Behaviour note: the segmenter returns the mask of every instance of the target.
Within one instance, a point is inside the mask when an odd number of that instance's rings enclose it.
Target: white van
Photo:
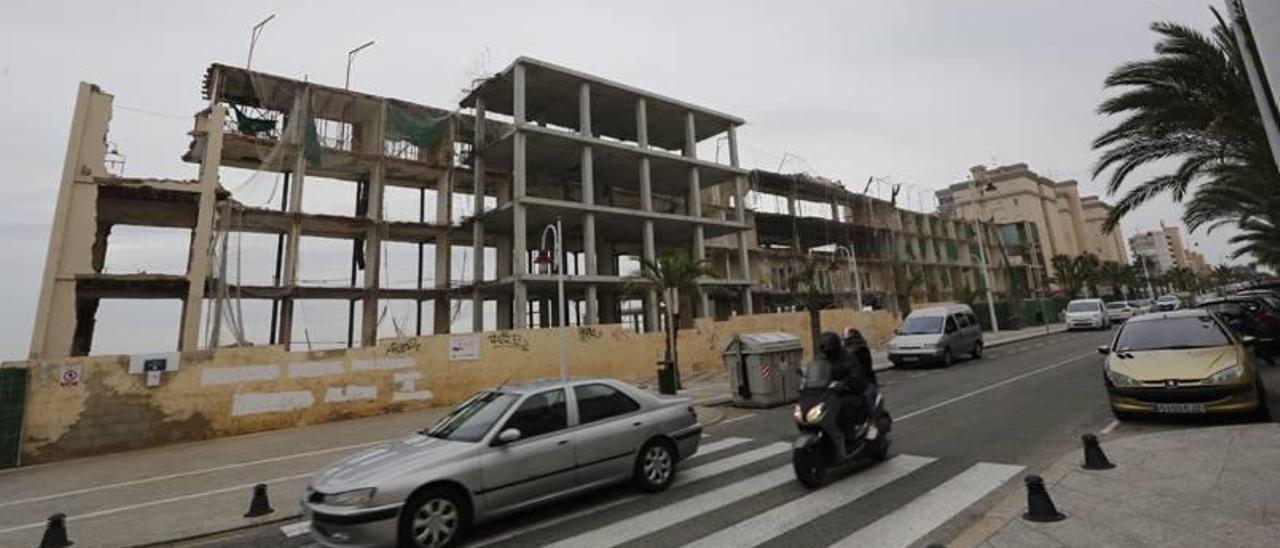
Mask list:
[[[966,354],[976,359],[981,357],[983,345],[982,330],[977,318],[968,305],[956,304],[915,310],[909,314],[888,345],[888,358],[898,367],[929,363],[949,366],[953,364],[957,355]]]
[[[1106,310],[1105,305],[1101,299],[1078,299],[1069,302],[1065,310],[1065,318],[1068,330],[1081,329],[1109,329],[1112,324]]]

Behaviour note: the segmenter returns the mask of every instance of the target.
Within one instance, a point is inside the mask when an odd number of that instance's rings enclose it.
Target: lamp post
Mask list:
[[[541,233],[539,254],[535,261],[540,270],[554,270],[557,275],[558,307],[558,323],[560,343],[560,374],[561,380],[567,379],[566,316],[564,284],[564,277],[561,218],[557,217],[555,223],[547,225]],[[547,243],[548,232],[553,236],[553,248],[548,250]],[[547,256],[553,253],[553,257]],[[544,271],[541,274],[549,273]]]
[[[989,268],[983,234],[984,230],[981,224],[982,209],[981,200],[978,194],[974,178],[970,177],[968,181],[970,196],[978,211],[974,224],[977,235],[981,265],[981,271],[986,291],[986,299],[993,333],[1000,333],[996,315],[991,287]]]
[[[853,244],[845,245],[841,245],[837,244],[835,248],[835,255],[837,259],[842,251],[847,255],[851,272],[852,271],[856,305],[856,310],[862,310],[863,305],[860,278],[855,250]]]
[[[250,69],[257,40],[258,40],[265,25],[277,16],[273,13],[257,24],[252,29],[248,55],[246,63],[246,70]]]

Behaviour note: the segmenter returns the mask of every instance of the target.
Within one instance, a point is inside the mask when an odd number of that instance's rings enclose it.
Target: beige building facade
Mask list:
[[[1091,252],[1106,261],[1127,262],[1128,258],[1119,228],[1111,234],[1104,234],[1100,227],[1111,207],[1094,196],[1081,196],[1075,180],[1056,181],[1033,172],[1026,164],[1021,163],[989,169],[981,165],[970,169],[972,181],[956,183],[936,193],[941,213],[967,219],[980,219],[998,224],[1021,222],[1029,222],[1037,225],[1039,250],[1045,258],[1059,255],[1076,256]],[[1053,273],[1049,264],[1049,275]]]
[[[1128,240],[1136,258],[1145,258],[1148,267],[1159,272],[1166,272],[1174,268],[1189,268],[1198,273],[1208,273],[1210,268],[1203,254],[1187,247],[1179,228],[1161,225],[1161,228],[1136,234]]]

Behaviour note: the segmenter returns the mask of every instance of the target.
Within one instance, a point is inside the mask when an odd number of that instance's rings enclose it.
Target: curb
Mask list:
[[[205,533],[197,533],[173,539],[158,541],[146,544],[137,545],[137,548],[168,547],[178,546],[189,543],[193,546],[200,546],[217,537],[269,525],[278,524],[297,520],[303,517],[302,512],[278,516],[273,516],[269,519],[242,525],[227,529]]]

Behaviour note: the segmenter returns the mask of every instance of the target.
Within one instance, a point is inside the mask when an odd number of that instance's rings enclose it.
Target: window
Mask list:
[[[954,315],[955,321],[961,329],[969,326],[970,324],[964,313],[958,313]]]
[[[945,333],[951,333],[957,331],[957,327],[956,320],[952,317],[947,317],[945,327]]]
[[[518,398],[514,394],[495,392],[483,392],[473,397],[455,409],[427,431],[426,435],[455,441],[474,442],[479,441]]]
[[[516,428],[521,432],[521,439],[527,439],[567,428],[567,410],[564,389],[555,389],[532,395],[525,400],[508,421],[503,429]]]
[[[1117,338],[1115,349],[1120,352],[1196,348],[1226,346],[1232,344],[1223,330],[1207,315],[1192,317],[1182,317],[1126,323]]]
[[[909,316],[904,322],[899,331],[901,335],[924,334],[935,334],[939,332],[942,327],[942,318],[937,316]]]
[[[588,384],[574,387],[575,396],[577,400],[580,423],[585,424],[633,412],[639,409],[640,405],[627,395],[614,388],[603,384]]]
[[[977,317],[972,313],[966,312],[965,314],[968,320],[971,325],[978,325],[979,321]]]

